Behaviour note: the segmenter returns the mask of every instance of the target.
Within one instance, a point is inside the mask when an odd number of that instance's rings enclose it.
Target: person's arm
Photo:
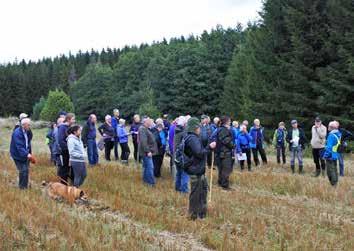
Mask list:
[[[90,127],[86,124],[83,128],[82,132],[81,137],[84,147],[88,146],[87,145],[88,139],[87,139],[89,128]]]
[[[239,139],[240,134],[239,134],[237,142],[236,151],[239,155],[240,154],[242,153],[241,144],[240,142],[242,141]]]
[[[327,137],[327,141],[323,155],[324,160],[325,159],[327,159],[331,158],[332,154],[332,149],[334,144],[333,140],[334,136],[330,134],[328,138]]]
[[[219,137],[218,137],[222,144],[226,146],[227,148],[232,149],[234,148],[234,144],[231,133],[229,135],[226,130],[224,130],[219,133]]]
[[[76,140],[72,138],[68,138],[68,147],[69,155],[74,158],[79,159],[83,158],[84,156],[84,154],[80,154],[80,153],[74,151],[75,146],[75,142]]]
[[[139,140],[140,144],[143,149],[144,153],[146,154],[150,152],[149,146],[148,145],[146,132],[140,131],[139,136]]]
[[[104,132],[104,124],[102,124],[99,128],[98,126],[98,130],[101,136],[103,136]]]
[[[275,148],[277,145],[277,129],[276,129],[273,136],[273,141],[272,142]]]
[[[290,145],[291,141],[290,143],[291,139],[291,136],[292,132],[290,131],[287,133],[286,140]]]
[[[324,127],[317,128],[317,130],[316,130],[320,139],[325,139],[327,134],[327,130],[326,127],[322,126]]]
[[[204,158],[204,155],[207,151],[207,149],[204,149],[202,146],[201,142],[199,142],[195,140],[190,139],[188,145],[190,149],[192,154],[195,158],[202,159]]]

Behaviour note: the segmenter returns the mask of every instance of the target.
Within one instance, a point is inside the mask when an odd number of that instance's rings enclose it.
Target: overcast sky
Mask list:
[[[250,20],[258,20],[258,13],[261,9],[261,0],[0,0],[0,63],[22,59],[33,60],[55,56],[61,54],[67,54],[70,50],[73,54],[79,50],[101,49],[107,47],[121,47],[145,42],[149,43],[167,38],[191,34],[198,35],[204,30],[209,30],[219,24],[225,27],[235,27],[238,22],[245,24]]]

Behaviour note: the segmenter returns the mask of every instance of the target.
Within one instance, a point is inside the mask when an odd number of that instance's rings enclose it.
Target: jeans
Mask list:
[[[22,189],[26,189],[28,188],[29,172],[29,161],[25,161],[25,162],[15,160],[15,164],[17,169],[18,169],[19,173],[19,188]]]
[[[327,168],[327,175],[330,182],[332,186],[335,186],[337,184],[338,180],[338,176],[337,161],[335,160],[326,160]]]
[[[148,184],[150,185],[154,185],[155,183],[154,173],[153,171],[154,167],[153,164],[152,157],[144,156],[143,159],[143,181]]]
[[[256,166],[258,166],[260,162],[259,163],[258,152],[260,153],[263,164],[267,164],[267,159],[265,151],[262,145],[261,144],[257,144],[256,148],[252,148],[252,150],[254,161]]]
[[[189,176],[185,171],[181,169],[177,169],[176,171],[175,186],[175,190],[182,193],[188,193],[189,191],[188,182],[189,184]]]
[[[339,164],[340,176],[344,176],[344,158],[343,153],[338,153],[338,160]]]
[[[303,157],[302,148],[301,146],[297,146],[299,147],[291,148],[291,160],[290,162],[292,171],[294,172],[295,164],[295,159],[297,156],[299,167],[299,172],[302,172],[303,164]]]
[[[98,163],[99,157],[97,147],[96,140],[92,139],[88,139],[87,144],[87,150],[88,160],[90,165],[96,165]]]
[[[325,165],[325,159],[324,161],[321,157],[322,151],[325,149],[323,148],[318,148],[316,149],[312,149],[312,153],[314,162],[316,166],[316,170],[317,172],[321,170],[325,170],[326,166]]]
[[[78,188],[78,187],[82,185],[87,175],[87,172],[86,167],[84,162],[79,162],[71,161],[72,168],[74,173],[74,186]]]
[[[282,156],[282,161],[284,165],[286,162],[285,147],[284,145],[279,145],[276,147],[277,153],[277,163],[280,164],[281,162],[281,158]]]

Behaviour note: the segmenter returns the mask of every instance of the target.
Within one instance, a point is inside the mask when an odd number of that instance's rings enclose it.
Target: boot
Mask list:
[[[312,176],[316,177],[320,176],[321,172],[321,170],[320,169],[316,169],[316,171],[314,175]]]
[[[296,173],[295,172],[295,166],[293,165],[291,165],[292,174]]]
[[[299,166],[299,174],[303,174],[304,173],[303,170],[303,166]]]

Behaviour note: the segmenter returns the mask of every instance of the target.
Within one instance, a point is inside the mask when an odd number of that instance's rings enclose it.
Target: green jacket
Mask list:
[[[274,147],[277,147],[277,133],[278,129],[276,129],[273,136],[273,140],[272,143]],[[288,130],[284,129],[284,137],[283,139],[285,148],[286,148],[288,144],[286,140],[287,135],[287,131]]]

